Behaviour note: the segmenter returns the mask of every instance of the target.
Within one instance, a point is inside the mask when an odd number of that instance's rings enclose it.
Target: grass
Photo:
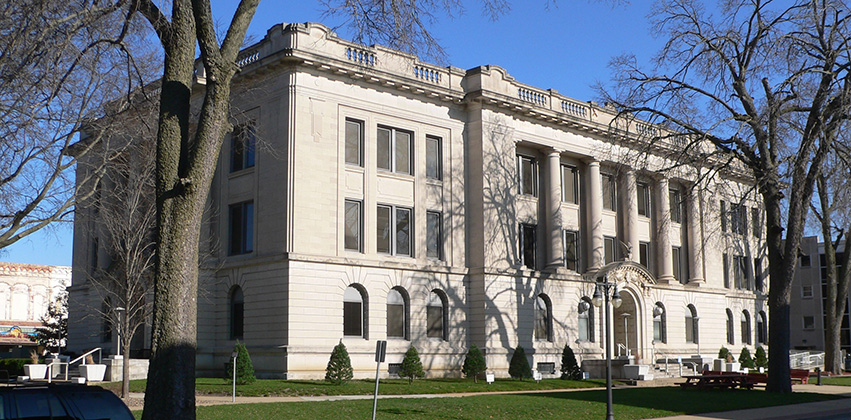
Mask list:
[[[605,386],[605,382],[600,380],[570,381],[555,379],[547,379],[537,383],[531,380],[520,381],[507,379],[499,380],[489,385],[481,381],[477,383],[464,379],[432,379],[416,380],[409,386],[407,379],[383,379],[380,383],[379,395],[399,395],[422,394],[485,392],[500,391],[549,390],[597,387]],[[237,396],[299,396],[372,395],[374,391],[374,380],[363,380],[351,381],[343,385],[334,385],[324,381],[262,379],[248,385],[237,385]],[[227,380],[219,378],[196,378],[196,395],[230,395],[233,387]],[[146,380],[135,380],[130,382],[130,392],[144,392]],[[121,382],[103,383],[103,387],[115,391],[120,390]]]
[[[833,376],[835,377],[822,376],[821,383],[826,385],[830,385],[851,386],[851,376]],[[808,383],[815,384],[816,382],[816,377],[811,376]]]
[[[591,390],[587,391],[500,395],[486,395],[452,398],[443,398],[439,400],[425,398],[387,399],[378,402],[379,418],[420,419],[496,419],[540,418],[581,420],[602,418],[605,414],[605,390]],[[828,400],[838,397],[828,395],[808,393],[774,394],[759,390],[701,391],[667,387],[663,388],[645,388],[619,389],[614,391],[614,411],[617,418],[622,420],[651,418],[685,414],[692,414],[743,409]],[[225,405],[198,407],[196,412],[198,420],[231,420],[279,418],[312,420],[330,418],[367,418],[371,416],[372,400],[351,401],[275,403]]]

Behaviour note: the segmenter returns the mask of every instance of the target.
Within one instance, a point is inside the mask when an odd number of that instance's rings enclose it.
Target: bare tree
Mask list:
[[[847,182],[848,175],[851,174],[851,162],[847,153],[847,141],[837,141],[837,154],[828,159],[817,179],[818,205],[813,204],[812,209],[817,220],[824,240],[825,278],[825,371],[837,374],[842,374],[841,343],[841,326],[845,311],[851,274],[851,253],[848,247],[847,235],[851,228],[851,189]],[[840,255],[837,250],[844,240],[844,252]],[[826,133],[831,136],[836,133]]]
[[[110,148],[97,149],[108,155],[93,161],[98,162],[105,161],[109,163],[102,179],[103,188],[110,190],[93,204],[96,225],[109,260],[108,264],[91,275],[91,285],[102,301],[110,301],[109,307],[90,308],[92,312],[119,332],[119,344],[123,354],[122,397],[127,398],[129,391],[131,342],[138,330],[150,321],[155,255],[154,229],[156,219],[154,189],[155,160],[153,152],[155,148],[153,127],[146,124],[151,113],[144,100],[143,105],[124,112],[122,119],[130,129],[121,130],[114,126],[103,138],[110,138]],[[113,307],[124,308],[116,312]],[[120,140],[112,138],[121,136]]]
[[[820,135],[833,130],[847,118],[851,99],[851,32],[848,27],[849,7],[843,1],[823,0],[799,0],[790,5],[760,0],[720,2],[717,10],[707,10],[698,0],[665,0],[657,3],[651,19],[655,25],[654,30],[667,40],[650,70],[641,69],[634,57],[624,56],[613,61],[617,88],[605,96],[625,113],[666,125],[684,148],[710,154],[719,152],[731,159],[730,169],[746,171],[754,180],[765,208],[770,282],[768,301],[770,310],[769,333],[770,375],[767,390],[775,392],[791,392],[789,361],[790,293],[805,222],[820,166],[830,152],[832,137]]]
[[[92,118],[100,118],[102,124],[108,123],[108,110],[101,105],[140,85],[148,69],[140,66],[131,54],[142,38],[138,25],[128,20],[121,1],[86,3],[74,0],[20,0],[0,4],[0,122],[0,159],[4,163],[0,168],[0,250],[55,221],[67,221],[75,203],[77,187],[97,182],[99,172],[93,172],[91,179],[78,179],[76,185],[69,169],[98,141],[94,138],[70,151],[69,147],[77,138],[76,133]]]

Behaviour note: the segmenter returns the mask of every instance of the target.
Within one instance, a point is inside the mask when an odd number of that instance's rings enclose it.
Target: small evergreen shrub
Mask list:
[[[566,380],[577,380],[581,379],[581,371],[579,367],[574,353],[567,343],[563,350],[561,365],[561,379]]]
[[[531,369],[526,356],[524,348],[522,346],[518,346],[515,350],[510,361],[509,370],[509,375],[513,378],[518,379],[531,378],[532,374]]]
[[[731,354],[728,348],[722,346],[719,351],[718,355],[718,359],[722,359],[723,360],[728,361],[728,359]]]
[[[256,379],[254,372],[253,365],[248,352],[244,344],[237,341],[233,351],[237,351],[236,385],[244,385],[253,383]],[[229,380],[233,380],[234,375],[233,366],[233,358],[230,357],[226,365],[226,370]]]
[[[408,378],[410,386],[414,378],[421,378],[424,376],[424,372],[421,360],[415,347],[411,345],[411,348],[406,352],[398,374],[402,377]]]
[[[755,353],[755,358],[754,363],[755,367],[760,368],[760,367],[764,368],[768,368],[768,360],[766,352],[762,346],[758,346]]]
[[[467,378],[473,377],[475,383],[477,383],[477,377],[482,373],[486,372],[487,368],[486,362],[481,352],[477,346],[473,344],[466,355],[462,369],[462,371]]]
[[[23,365],[32,363],[30,359],[20,358],[11,358],[9,359],[0,359],[0,370],[8,372],[9,378],[13,378],[16,376],[20,376],[24,375]]]
[[[747,347],[743,347],[738,360],[742,367],[743,368],[754,368],[754,361]]]
[[[353,372],[349,355],[345,346],[340,339],[339,344],[335,346],[333,350],[326,368],[326,373],[325,380],[337,385],[340,385],[352,379],[353,377]]]

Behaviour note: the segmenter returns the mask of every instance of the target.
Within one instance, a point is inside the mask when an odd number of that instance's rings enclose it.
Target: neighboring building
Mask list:
[[[71,267],[63,266],[51,266],[0,262],[0,354],[4,357],[28,357],[29,349],[36,348],[36,343],[28,338],[35,335],[36,328],[42,325],[40,320],[47,312],[49,304],[60,296],[71,283]]]
[[[791,332],[790,341],[793,349],[825,351],[826,301],[826,262],[824,252],[824,243],[819,241],[817,236],[803,238],[800,248],[799,261],[792,287],[791,302]],[[841,350],[847,352],[851,351],[851,313],[846,299],[845,315],[842,320],[841,329]],[[844,241],[837,248],[837,261],[844,251]]]
[[[716,355],[722,345],[735,352],[767,341],[767,277],[762,213],[749,178],[731,166],[697,185],[693,166],[656,172],[674,166],[667,156],[682,151],[682,144],[656,141],[647,160],[638,153],[661,128],[644,123],[615,118],[612,109],[520,83],[498,66],[486,66],[465,70],[422,63],[414,56],[379,46],[367,47],[340,39],[325,26],[311,23],[273,26],[264,40],[243,51],[233,89],[234,131],[225,140],[210,197],[210,211],[202,242],[203,260],[198,301],[198,372],[203,375],[219,375],[237,340],[246,343],[259,376],[321,379],[332,349],[340,340],[347,345],[357,378],[373,375],[375,340],[388,340],[387,369],[396,369],[408,347],[416,346],[431,377],[459,375],[464,356],[471,343],[485,350],[489,369],[505,377],[513,349],[521,344],[539,371],[557,370],[565,343],[585,361],[604,357],[602,310],[591,305],[594,271],[609,262],[628,258],[630,276],[619,287],[624,303],[613,315],[614,342],[646,362],[655,356]],[[86,299],[91,264],[106,264],[98,253],[97,213],[80,205],[75,219],[73,307]],[[92,332],[92,324],[71,326],[72,343]],[[203,69],[198,67],[198,85],[205,84]]]

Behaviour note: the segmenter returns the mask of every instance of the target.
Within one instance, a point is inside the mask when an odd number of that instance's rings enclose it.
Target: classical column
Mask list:
[[[703,274],[704,264],[703,260],[702,233],[701,227],[702,221],[702,217],[700,209],[700,201],[699,192],[696,186],[690,189],[687,193],[687,208],[686,217],[688,226],[688,230],[687,234],[688,238],[689,268],[690,275],[689,284],[699,285],[705,283],[705,278]]]
[[[625,216],[624,221],[625,225],[624,229],[626,242],[628,244],[630,253],[629,260],[635,262],[640,262],[638,228],[638,210],[637,197],[636,176],[633,169],[627,168],[625,172],[622,189],[625,193],[624,198],[624,211]]]
[[[560,210],[561,200],[561,173],[560,154],[557,150],[552,149],[547,152],[547,166],[546,224],[548,243],[548,250],[547,267],[552,268],[558,267],[564,265],[563,256],[562,227]]]
[[[604,259],[602,217],[603,198],[602,195],[602,181],[600,171],[600,161],[589,161],[587,168],[587,179],[590,190],[588,195],[587,204],[587,230],[589,239],[587,248],[589,257],[588,262],[589,266],[589,270],[597,269],[603,266]]]
[[[673,270],[672,249],[670,234],[671,230],[670,209],[669,184],[667,178],[662,176],[657,179],[656,188],[656,200],[657,204],[655,213],[656,215],[656,248],[658,276],[657,280],[661,283],[670,283],[675,281]]]

